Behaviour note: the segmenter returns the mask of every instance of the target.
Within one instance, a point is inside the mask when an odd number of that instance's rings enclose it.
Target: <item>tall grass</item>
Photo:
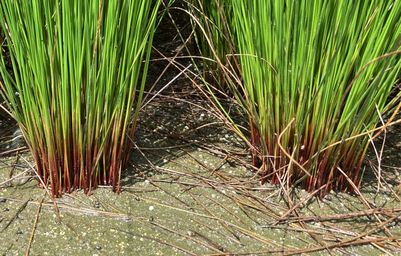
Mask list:
[[[288,184],[301,183],[309,192],[327,184],[320,196],[324,196],[330,188],[351,192],[358,186],[362,161],[368,146],[368,137],[359,135],[374,128],[379,120],[379,115],[389,103],[387,99],[401,64],[400,52],[401,48],[401,1],[388,0],[384,1],[325,1],[321,0],[312,2],[292,0],[284,1],[262,0],[231,0],[224,3],[232,7],[232,18],[224,24],[230,27],[232,44],[241,67],[241,76],[231,83],[237,97],[247,115],[251,131],[251,142],[253,146],[253,165],[262,171],[262,184],[268,178],[274,183]],[[225,47],[222,45],[209,44],[209,47]]]
[[[20,127],[35,160],[38,175],[51,186],[53,196],[61,196],[62,192],[70,192],[82,187],[85,193],[91,193],[91,189],[100,184],[113,186],[113,191],[119,191],[121,171],[126,168],[137,119],[145,82],[157,11],[160,1],[116,1],[35,0],[27,1],[5,0],[0,3],[0,20],[7,37],[7,47],[11,54],[15,77],[11,77],[7,72],[3,61],[0,69],[5,83],[1,88],[12,112]]]
[[[204,76],[209,83],[214,86],[218,86],[225,92],[229,86],[226,80],[224,71],[219,68],[220,64],[228,68],[233,59],[234,50],[231,44],[231,27],[226,23],[230,23],[232,19],[232,9],[231,0],[190,0],[186,1],[189,11],[198,21],[192,21],[193,26],[197,32],[195,35],[195,40],[201,55],[208,57],[212,59],[204,59],[203,66]]]

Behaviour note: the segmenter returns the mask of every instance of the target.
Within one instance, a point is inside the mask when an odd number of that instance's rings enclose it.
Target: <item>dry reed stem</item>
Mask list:
[[[309,193],[307,197],[301,200],[295,205],[285,213],[278,219],[271,224],[273,227],[281,221],[285,220],[285,217],[290,214],[296,209],[304,202],[309,200],[313,196],[321,190],[326,187],[326,184],[317,189],[317,190],[310,194]],[[334,180],[329,183],[329,184],[333,182],[334,182]]]
[[[78,239],[79,235],[75,229],[70,225],[67,223],[63,221],[61,221],[61,223],[67,226],[77,237]]]
[[[266,214],[268,216],[275,218],[275,219],[279,217],[273,213],[270,212],[255,205],[250,204],[245,202],[237,197],[233,195],[230,195],[228,191],[227,191],[224,193],[223,193],[219,190],[220,193],[225,195],[225,196],[229,198],[234,202],[239,203],[245,206],[256,210],[261,212],[262,213]]]
[[[80,213],[85,214],[92,216],[96,216],[114,219],[121,219],[134,220],[142,224],[145,224],[138,219],[144,218],[125,214],[107,212],[94,210],[76,206],[69,204],[59,202],[61,203],[56,203],[58,208],[66,212],[68,211]],[[53,202],[51,203],[42,203],[42,208],[47,207],[52,210],[52,206],[54,206]],[[22,200],[12,199],[6,199],[8,200],[18,202],[23,202]],[[32,204],[37,205],[40,203],[29,201],[28,200],[28,204]],[[197,214],[195,213],[190,213],[195,215]]]
[[[191,220],[199,224],[204,226],[213,231],[223,236],[231,241],[236,243],[241,246],[243,246],[243,244],[241,244],[241,242],[225,234],[217,229],[214,228],[210,226],[195,219],[190,218],[192,219]]]
[[[278,253],[281,255],[289,256],[290,255],[304,254],[308,252],[313,252],[320,251],[326,249],[323,247],[319,247],[319,249],[315,248],[299,249],[288,249],[276,250],[262,251],[242,252],[223,253],[217,254],[208,254],[208,256],[213,256],[232,255],[247,255],[270,254],[274,254]],[[369,240],[351,242],[344,244],[344,246],[359,245],[375,242],[379,242],[387,239],[383,238],[379,238],[381,239],[367,239]],[[285,253],[289,251],[293,251],[288,253]]]
[[[353,238],[347,240],[343,242],[341,242],[327,246],[329,248],[339,247],[352,245],[355,244],[360,244],[368,242],[369,243],[374,243],[375,241],[390,240],[395,240],[396,242],[395,238],[388,238],[372,239],[368,239],[360,241],[355,241],[366,236],[385,226],[387,224],[393,221],[397,218],[401,216],[401,214],[400,214],[396,216],[392,218],[391,218],[385,222],[382,223],[375,228],[374,228],[363,233]],[[326,248],[327,247],[317,247],[313,248],[303,249],[293,253],[285,254],[286,255],[293,255],[299,253],[310,252],[322,250]]]
[[[259,204],[260,206],[265,208],[268,212],[269,211],[274,214],[274,217],[272,218],[276,218],[279,214],[274,210],[268,206],[266,205],[268,204],[264,203],[263,202],[260,198],[256,196],[251,193],[245,188],[239,187],[241,188],[236,188],[237,195],[238,194],[239,194],[243,195],[246,200],[253,205],[257,205],[258,202]],[[257,203],[253,202],[252,199],[256,199]]]
[[[237,215],[231,211],[225,206],[221,203],[217,201],[198,190],[199,189],[194,188],[195,191],[200,194],[206,198],[210,200],[221,207],[236,218],[241,222],[248,227],[252,229],[248,224]]]
[[[173,197],[174,198],[178,201],[182,203],[190,209],[192,209],[192,207],[188,205],[188,204],[184,202],[180,199],[175,196],[158,185],[151,179],[148,177],[142,172],[133,164],[129,161],[129,164],[133,167],[147,180],[153,185],[163,191],[167,194]]]
[[[149,91],[152,91],[153,89],[160,80],[170,66],[170,65],[174,65],[175,61],[175,60],[184,48],[186,44],[190,41],[195,31],[194,29],[189,36],[187,38],[182,46],[176,53],[174,56],[169,58],[167,57],[156,48],[157,47],[152,46],[152,49],[159,53],[163,58],[158,60],[166,60],[169,62],[164,69],[152,86]],[[143,99],[142,102],[145,102],[148,96],[147,94]],[[167,10],[168,15],[170,16],[171,20],[173,20],[169,12]],[[171,44],[173,43],[175,39],[174,39],[170,41],[170,45]],[[145,105],[141,106],[141,109],[148,104],[146,103]],[[181,71],[180,74],[183,74],[184,72],[185,71]],[[166,49],[170,46],[169,45],[165,47],[167,48]],[[166,8],[164,1],[163,4]],[[151,100],[148,101],[148,102],[149,103]],[[175,35],[178,36],[178,35],[179,34]]]
[[[190,231],[193,232],[194,235],[198,236],[204,240],[204,241],[217,249],[222,252],[229,252],[229,251],[220,245],[203,235],[193,230]]]
[[[394,191],[391,186],[390,187],[388,183],[385,178],[383,180],[394,196],[394,198],[388,202],[389,204],[390,203],[396,199],[401,202],[401,200],[399,196],[398,195],[401,189],[401,181],[399,181],[395,178],[393,177],[383,170],[381,170],[382,173],[388,176],[395,182],[399,184],[397,191],[397,192]],[[376,166],[372,161],[368,160],[370,166],[375,173],[377,172],[376,167]],[[389,166],[381,165],[384,167],[387,167],[392,168]],[[387,202],[385,203],[386,205],[387,203]],[[384,205],[383,206],[384,208]]]
[[[15,149],[13,149],[3,152],[0,153],[0,157],[5,156],[12,153],[17,152],[21,153],[26,151],[29,149],[25,146],[21,147],[19,147]]]
[[[26,170],[15,176],[11,178],[4,181],[5,182],[0,183],[0,186],[4,184],[8,183],[13,180],[18,178],[18,177],[23,175],[31,170],[32,169],[27,169],[29,170]]]
[[[135,236],[137,237],[146,239],[158,242],[159,243],[167,245],[178,249],[184,252],[194,256],[196,256],[198,255],[190,251],[178,246],[171,243],[166,242],[158,239],[153,238],[140,235],[125,231],[117,229],[112,228],[110,229],[115,230],[124,233],[128,235]]]
[[[269,241],[269,239],[263,236],[247,230],[236,225],[229,223],[229,225],[230,225],[237,229],[237,230],[245,235],[250,237],[256,240],[274,248],[278,247],[276,243],[273,241]],[[280,245],[280,247],[285,247],[284,245]],[[237,253],[232,253],[235,254]]]
[[[30,247],[33,240],[34,235],[36,228],[36,227],[39,217],[40,210],[45,196],[46,195],[46,191],[44,191],[43,195],[39,203],[38,207],[37,212],[34,223],[33,225],[31,234],[30,239],[27,246],[26,255],[27,256],[29,255]]]
[[[86,206],[86,207],[90,207],[92,206],[88,204],[82,200],[75,196],[69,194],[65,194],[65,196],[77,201],[82,204]]]
[[[320,216],[297,217],[290,217],[286,219],[280,220],[281,221],[299,221],[297,220],[306,221],[322,221],[343,220],[358,217],[376,214],[384,214],[401,212],[401,207],[395,207],[391,208],[379,208],[360,211],[351,213],[341,214],[332,215]]]
[[[2,229],[0,232],[1,233],[6,230],[15,219],[17,219],[19,214],[24,210],[28,203],[31,199],[28,199],[28,200],[24,202],[22,206],[20,206],[20,207],[14,215]]]
[[[127,193],[135,196],[141,199],[142,200],[149,202],[156,205],[160,205],[160,206],[172,209],[183,212],[193,215],[210,219],[218,220],[219,218],[208,215],[201,214],[193,211],[190,211],[183,209],[171,206],[171,205],[164,204],[156,202],[157,201],[150,200],[128,192],[125,193]]]
[[[219,218],[212,213],[207,207],[202,204],[199,199],[194,196],[191,192],[187,190],[186,193],[187,193],[207,212],[212,216],[225,228],[236,238],[239,240],[241,240],[240,239],[236,233],[225,223],[225,221]]]
[[[161,225],[156,223],[152,223],[152,225],[159,227],[166,230],[170,232],[191,240],[214,251],[218,252],[222,251],[212,246],[211,246],[207,243],[205,243],[188,235],[182,233],[167,227]]]
[[[362,199],[362,201],[365,205],[367,207],[370,209],[371,209],[371,204],[369,204],[365,197],[361,194],[359,190],[349,177],[342,171],[340,167],[338,167],[336,168],[340,171],[355,190],[358,194],[358,198]],[[394,238],[393,234],[384,226],[384,228],[387,234],[388,234],[393,238]],[[374,214],[373,212],[374,217],[376,218],[379,223],[382,223],[380,219],[375,212]],[[400,248],[401,247],[401,243],[399,243],[396,239],[395,242],[399,244]]]

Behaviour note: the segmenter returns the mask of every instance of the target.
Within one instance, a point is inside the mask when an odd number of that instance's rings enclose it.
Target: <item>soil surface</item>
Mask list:
[[[381,144],[385,143],[380,169],[381,181],[380,189],[377,179],[379,164],[373,145],[366,157],[364,176],[359,195],[350,195],[332,191],[321,201],[298,187],[290,188],[288,196],[278,184],[259,185],[259,177],[250,171],[251,156],[247,144],[237,135],[229,129],[210,103],[194,84],[196,73],[193,68],[166,88],[142,110],[135,139],[136,147],[132,151],[129,168],[122,173],[122,189],[119,195],[107,187],[96,188],[89,197],[80,190],[52,200],[44,190],[38,187],[38,182],[30,167],[34,162],[19,134],[17,124],[7,117],[0,117],[0,245],[0,255],[23,255],[29,251],[30,255],[251,255],[285,254],[324,255],[401,255],[401,202],[399,197],[401,188],[400,126],[393,126],[388,129],[385,141],[383,136],[374,143],[380,155]],[[176,59],[176,68],[173,64],[163,73],[169,62],[160,58],[187,55],[179,37],[175,38],[176,29],[167,15],[156,32],[151,66],[149,71],[148,88],[148,100],[159,90],[191,63],[189,58]],[[184,35],[189,35],[192,29],[185,20],[177,19],[175,23]],[[183,16],[179,11],[171,11],[173,18]],[[246,130],[247,125],[234,115]]]

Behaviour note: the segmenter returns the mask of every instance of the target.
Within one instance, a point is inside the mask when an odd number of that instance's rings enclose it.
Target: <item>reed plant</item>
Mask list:
[[[230,85],[226,80],[226,74],[219,66],[223,65],[228,68],[233,61],[233,57],[234,50],[231,44],[231,26],[227,25],[232,21],[232,9],[231,0],[187,0],[188,11],[194,19],[191,19],[193,27],[196,31],[195,36],[195,41],[199,51],[202,56],[209,57],[203,59],[203,76],[210,85],[217,86],[217,90],[221,89],[225,93]]]
[[[232,7],[232,17],[224,24],[230,27],[231,43],[240,64],[240,72],[230,81],[234,94],[245,112],[250,125],[253,154],[253,166],[262,173],[262,184],[268,178],[273,182],[288,186],[299,183],[310,192],[326,185],[319,195],[323,197],[330,189],[352,192],[359,187],[362,162],[368,147],[368,136],[360,135],[375,128],[384,109],[394,102],[389,101],[388,97],[401,65],[401,59],[398,55],[401,51],[401,1],[388,0],[358,1],[330,1],[320,0],[312,2],[293,0],[284,1],[264,0],[230,0],[224,4]],[[226,47],[222,45],[209,43],[209,47]],[[231,75],[223,64],[218,67]]]
[[[72,192],[79,188],[90,194],[92,189],[99,185],[111,185],[114,191],[119,192],[121,171],[126,169],[143,93],[158,7],[161,1],[124,0],[96,1],[54,0],[5,0],[0,2],[0,21],[7,38],[6,50],[10,52],[14,70],[14,77],[8,74],[3,60],[0,72],[5,82],[1,86],[2,92],[14,117],[18,122],[24,137],[36,162],[36,172],[42,180],[49,183],[53,196],[59,197],[64,192]]]

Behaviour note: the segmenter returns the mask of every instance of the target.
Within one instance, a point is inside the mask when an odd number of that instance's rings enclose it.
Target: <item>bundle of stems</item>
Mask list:
[[[94,1],[56,0],[33,0],[27,1],[5,0],[0,3],[0,20],[7,39],[6,49],[10,52],[14,70],[14,77],[8,74],[3,60],[0,71],[5,83],[1,85],[1,91],[18,123],[35,160],[38,175],[51,186],[53,196],[59,197],[64,192],[71,192],[81,187],[88,194],[99,184],[112,185],[113,190],[119,192],[121,170],[126,169],[144,87],[157,13],[160,0],[154,1],[102,0]]]
[[[312,2],[293,0],[284,1],[264,0],[231,0],[224,4],[232,6],[232,18],[224,24],[230,27],[231,41],[242,70],[236,79],[231,79],[231,86],[249,121],[253,154],[253,165],[263,173],[262,184],[268,176],[272,182],[290,185],[300,183],[310,192],[326,184],[326,188],[320,192],[322,198],[329,189],[353,192],[360,184],[360,172],[362,161],[368,147],[368,136],[358,136],[376,127],[383,110],[393,102],[387,100],[401,65],[399,54],[401,49],[401,1],[388,0],[358,1],[329,1],[321,0]],[[209,44],[210,48],[224,46]],[[219,67],[224,70],[224,64]]]
[[[218,66],[223,65],[228,68],[233,59],[234,48],[231,44],[231,26],[227,25],[232,19],[232,9],[231,0],[187,0],[188,11],[196,21],[191,18],[192,24],[196,31],[195,36],[195,41],[199,50],[201,55],[209,57],[210,59],[205,58],[203,62],[203,69],[204,77],[211,85],[220,87],[223,91],[227,91],[229,84],[226,80],[224,71]]]

